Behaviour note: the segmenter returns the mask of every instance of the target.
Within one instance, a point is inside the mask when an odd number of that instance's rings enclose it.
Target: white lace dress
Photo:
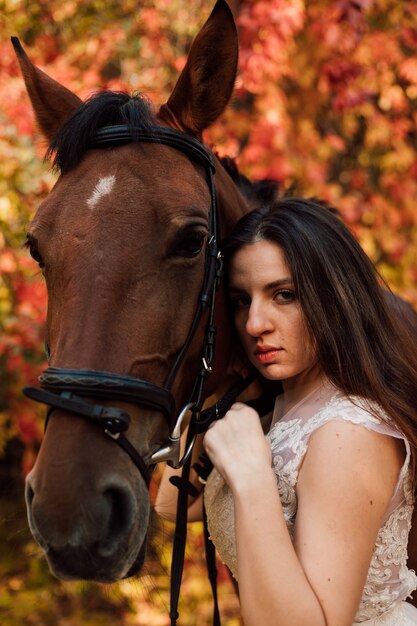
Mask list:
[[[414,572],[407,569],[407,542],[414,502],[409,471],[410,449],[408,441],[395,429],[369,412],[364,401],[358,398],[349,399],[329,384],[314,391],[285,415],[281,417],[281,399],[277,399],[268,438],[272,449],[273,467],[289,533],[293,535],[297,506],[296,487],[300,465],[307,450],[309,438],[316,429],[332,420],[346,420],[369,429],[404,440],[406,456],[398,481],[377,538],[363,594],[354,622],[363,626],[408,626],[417,625],[417,609],[405,601],[417,586],[417,578]],[[237,564],[235,543],[233,498],[229,489],[218,472],[214,469],[208,478],[204,497],[208,520],[209,532],[221,558],[237,578]]]

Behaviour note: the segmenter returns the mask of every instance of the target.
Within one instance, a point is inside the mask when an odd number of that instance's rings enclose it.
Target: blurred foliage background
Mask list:
[[[79,583],[60,583],[50,576],[40,553],[28,534],[23,502],[23,478],[32,465],[42,435],[42,412],[22,398],[21,387],[34,382],[44,365],[43,330],[46,308],[45,288],[36,266],[22,249],[27,224],[55,181],[49,165],[43,159],[46,147],[37,132],[9,38],[17,34],[35,63],[83,98],[102,88],[144,92],[156,103],[164,102],[172,89],[193,38],[212,9],[212,0],[153,0],[0,0],[0,543],[0,622],[2,626],[131,626],[168,625],[168,574],[173,526],[159,523],[151,556],[143,577],[108,588]],[[337,207],[392,289],[417,308],[417,1],[406,0],[231,0],[240,33],[240,66],[234,97],[226,113],[208,132],[205,140],[221,154],[236,157],[240,169],[251,178],[277,178],[283,193],[291,191],[321,198]],[[201,528],[191,528],[180,612],[184,626],[210,624],[210,594],[203,567]],[[220,569],[221,609],[225,626],[239,625],[238,604],[224,569]]]

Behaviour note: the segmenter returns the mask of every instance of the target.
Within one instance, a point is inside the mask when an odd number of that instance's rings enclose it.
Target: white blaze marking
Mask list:
[[[114,175],[109,175],[111,176],[102,177],[98,182],[93,191],[92,195],[88,198],[87,203],[90,208],[94,208],[102,197],[110,194],[114,186],[116,179]]]

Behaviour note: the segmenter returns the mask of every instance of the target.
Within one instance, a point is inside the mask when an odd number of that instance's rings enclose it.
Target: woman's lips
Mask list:
[[[257,348],[254,354],[255,357],[260,363],[265,364],[269,363],[275,360],[278,354],[281,350],[280,348],[276,348],[271,346],[263,346],[258,348]]]

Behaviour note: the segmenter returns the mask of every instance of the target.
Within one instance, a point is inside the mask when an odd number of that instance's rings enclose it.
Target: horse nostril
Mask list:
[[[101,556],[109,556],[115,551],[120,543],[129,532],[134,521],[135,513],[135,507],[133,495],[128,489],[117,487],[112,487],[107,489],[102,493],[107,505],[109,514],[107,521],[107,532],[101,541],[98,550]]]

